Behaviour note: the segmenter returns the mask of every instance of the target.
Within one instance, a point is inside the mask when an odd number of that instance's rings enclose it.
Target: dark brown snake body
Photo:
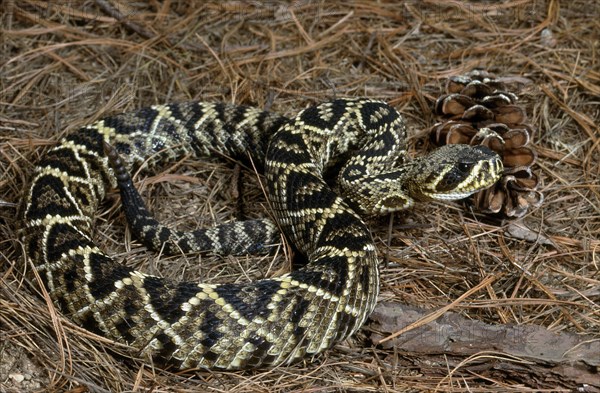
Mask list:
[[[382,102],[365,99],[339,99],[306,109],[292,119],[246,107],[195,102],[157,106],[106,118],[63,138],[39,163],[23,204],[26,252],[36,266],[52,299],[69,318],[114,340],[131,346],[140,354],[184,368],[241,369],[285,364],[319,353],[358,330],[372,311],[378,295],[379,279],[375,245],[364,222],[355,210],[377,214],[406,209],[416,200],[461,198],[490,185],[498,178],[503,168],[496,154],[484,148],[463,146],[445,147],[415,161],[406,157],[404,121],[395,109]],[[188,154],[200,157],[218,154],[251,161],[265,169],[268,198],[278,225],[264,219],[186,233],[168,229],[151,218],[125,173],[143,164],[150,167]],[[265,252],[277,237],[277,226],[307,261],[303,267],[279,277],[246,283],[222,284],[171,281],[129,269],[98,248],[91,239],[96,209],[110,187],[120,187],[129,223],[145,244],[172,253],[206,250],[218,253]],[[322,176],[332,160],[350,156],[339,173],[338,183],[345,200],[329,187]],[[123,161],[122,167],[114,164],[119,159],[107,145],[113,146]]]

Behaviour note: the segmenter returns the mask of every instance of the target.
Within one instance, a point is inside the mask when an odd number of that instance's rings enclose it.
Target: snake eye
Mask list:
[[[460,164],[459,162],[457,168],[460,172],[465,173],[469,172],[473,166],[473,165],[474,164],[470,163],[461,162]]]

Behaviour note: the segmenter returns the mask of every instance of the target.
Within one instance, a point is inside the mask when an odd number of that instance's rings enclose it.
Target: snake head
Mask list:
[[[409,186],[413,198],[420,200],[452,200],[464,198],[476,192],[489,187],[499,180],[503,171],[503,164],[498,154],[484,146],[474,146],[455,144],[443,146],[430,154],[415,161],[415,166],[413,167],[414,179]]]

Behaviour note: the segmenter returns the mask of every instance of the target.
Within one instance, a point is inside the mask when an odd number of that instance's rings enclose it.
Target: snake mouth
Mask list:
[[[458,198],[463,198],[490,187],[498,181],[502,175],[503,167],[502,163],[499,157],[497,156],[492,159],[485,161],[481,161],[478,165],[474,165],[469,175],[457,186],[454,194]]]
[[[437,200],[446,201],[462,199],[468,197],[478,191],[476,190],[469,192],[465,192],[443,193],[435,193],[430,195],[432,199]]]

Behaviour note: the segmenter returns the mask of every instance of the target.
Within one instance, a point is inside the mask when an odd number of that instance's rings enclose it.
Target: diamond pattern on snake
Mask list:
[[[373,309],[380,289],[376,247],[361,215],[385,214],[411,207],[416,201],[460,199],[495,183],[503,169],[498,156],[483,146],[448,145],[413,160],[406,153],[406,126],[398,112],[386,103],[369,99],[337,99],[307,108],[291,118],[249,107],[214,103],[193,102],[159,105],[105,118],[61,139],[38,163],[22,207],[27,255],[36,267],[53,301],[67,317],[115,341],[129,345],[136,353],[176,367],[233,370],[284,365],[320,353],[359,330]],[[144,164],[151,168],[185,155],[200,157],[223,155],[242,161],[249,160],[264,170],[269,202],[276,222],[261,219],[187,232],[170,229],[156,221],[133,186],[128,173]],[[127,220],[134,233],[147,247],[169,253],[207,251],[219,254],[267,253],[281,232],[307,262],[302,267],[276,278],[244,283],[176,282],[127,268],[92,241],[95,214],[108,189],[119,187]],[[343,158],[335,191],[323,177],[328,167]]]

